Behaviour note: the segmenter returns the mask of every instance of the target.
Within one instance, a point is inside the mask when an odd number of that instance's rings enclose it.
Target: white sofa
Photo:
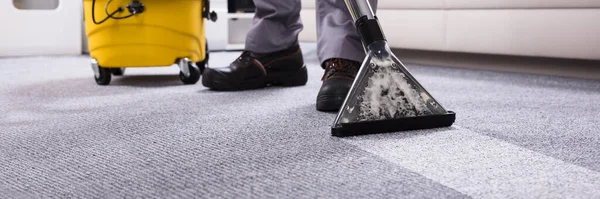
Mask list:
[[[5,0],[0,2],[0,15],[2,28],[0,32],[0,57],[19,56],[52,55],[76,55],[81,54],[82,48],[82,1],[66,0],[40,0],[36,1],[28,0]]]
[[[508,55],[564,58],[600,60],[600,0],[380,0],[377,14],[392,48],[455,52],[478,53]],[[303,0],[302,18],[306,28],[300,35],[300,41],[316,41],[315,18],[315,0]]]

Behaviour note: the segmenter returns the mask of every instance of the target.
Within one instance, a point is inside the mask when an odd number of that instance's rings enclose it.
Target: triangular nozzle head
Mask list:
[[[455,119],[455,114],[443,108],[411,74],[392,52],[385,41],[378,41],[368,46],[368,53],[347,97],[336,118],[332,127],[332,136],[347,136],[408,130],[443,127],[452,125]]]

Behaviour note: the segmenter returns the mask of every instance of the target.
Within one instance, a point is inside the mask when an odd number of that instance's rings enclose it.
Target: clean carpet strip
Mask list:
[[[600,198],[600,173],[547,156],[491,137],[485,136],[464,128],[455,126],[445,130],[438,130],[416,131],[408,133],[399,133],[384,136],[378,135],[348,138],[344,141],[422,175],[465,194],[478,198]]]

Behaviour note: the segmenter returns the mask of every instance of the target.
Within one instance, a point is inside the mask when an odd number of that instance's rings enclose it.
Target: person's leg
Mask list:
[[[343,0],[317,0],[317,35],[318,39],[317,44],[317,51],[321,67],[325,68],[325,73],[322,78],[323,83],[316,100],[316,108],[320,111],[338,111],[341,107],[346,96],[360,67],[360,62],[364,59],[365,53],[360,39],[351,16],[345,3]],[[369,0],[374,12],[377,6],[377,0]]]
[[[256,10],[254,20],[252,27],[247,34],[245,45],[246,50],[257,53],[269,53],[283,50],[292,46],[297,42],[299,34],[303,28],[300,16],[301,2],[300,0],[254,0]]]
[[[316,0],[317,23],[318,51],[318,55],[320,63],[323,64],[327,59],[338,58],[362,62],[365,54],[360,38],[358,34],[351,16],[345,3],[343,0]],[[370,4],[375,12],[377,5],[377,0],[369,0]]]
[[[218,68],[208,67],[202,75],[202,84],[207,87],[216,90],[241,90],[262,88],[269,85],[290,86],[294,86],[305,85],[307,80],[307,71],[304,65],[302,53],[298,44],[298,35],[303,28],[300,18],[301,0],[254,0],[256,10],[253,24],[247,35],[245,47],[245,51],[234,61],[229,66]]]

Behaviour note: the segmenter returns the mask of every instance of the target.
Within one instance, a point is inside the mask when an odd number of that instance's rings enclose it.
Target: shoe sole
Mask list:
[[[232,91],[247,90],[263,88],[270,86],[278,86],[287,87],[302,86],[306,84],[308,80],[308,73],[305,65],[297,71],[284,73],[282,72],[276,73],[272,73],[267,76],[256,78],[238,82],[234,82],[225,80],[220,80],[217,78],[208,78],[211,77],[217,77],[217,75],[210,75],[215,71],[207,69],[204,74],[202,80],[202,84],[207,87],[213,90],[226,91]]]
[[[333,95],[322,95],[317,97],[316,108],[318,111],[327,112],[332,112],[339,111],[346,97],[347,96]]]

